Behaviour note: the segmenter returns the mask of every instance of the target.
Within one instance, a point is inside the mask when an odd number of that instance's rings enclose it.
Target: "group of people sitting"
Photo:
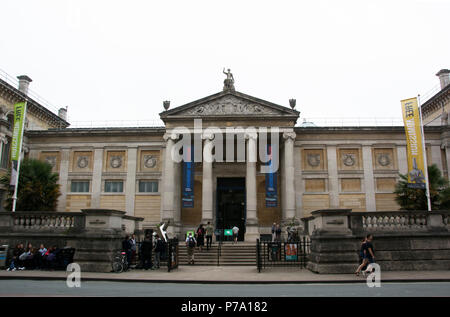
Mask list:
[[[61,249],[56,246],[49,247],[48,250],[42,243],[39,248],[33,247],[31,243],[28,243],[26,250],[23,243],[18,243],[13,251],[9,266],[6,271],[41,269],[56,269],[60,264],[61,256],[59,256],[63,249]],[[70,259],[65,261],[70,262]]]

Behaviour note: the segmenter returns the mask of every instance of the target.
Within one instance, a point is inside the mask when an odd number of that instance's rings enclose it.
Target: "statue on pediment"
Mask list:
[[[231,69],[227,69],[227,72],[225,72],[225,68],[224,67],[223,72],[227,77],[224,81],[224,86],[223,90],[226,91],[226,90],[230,90],[234,91],[235,90],[234,85],[234,79],[233,75],[230,70]]]

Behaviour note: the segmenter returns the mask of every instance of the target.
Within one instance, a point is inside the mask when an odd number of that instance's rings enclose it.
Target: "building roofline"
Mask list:
[[[39,103],[29,96],[25,94],[4,80],[0,78],[0,85],[4,86],[8,90],[19,100],[27,101],[27,105],[31,111],[43,114],[45,116],[50,120],[55,122],[56,124],[60,124],[62,128],[69,127],[70,123],[60,117]]]

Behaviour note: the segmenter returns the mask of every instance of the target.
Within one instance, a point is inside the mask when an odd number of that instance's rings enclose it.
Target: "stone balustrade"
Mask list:
[[[121,247],[121,242],[125,234],[135,233],[139,236],[142,232],[142,218],[125,215],[125,211],[100,209],[86,209],[78,212],[0,212],[0,244],[7,244],[11,247],[19,243],[30,244],[36,246],[42,243],[46,245],[55,245],[59,247],[69,246],[75,248],[74,261],[78,263],[84,271],[109,272],[111,268],[111,262],[114,255]]]
[[[427,230],[427,214],[423,212],[386,212],[384,213],[368,213],[360,216],[362,217],[363,228],[368,231],[389,230],[395,231],[398,230]]]
[[[305,233],[311,236],[311,253],[309,257],[308,268],[316,273],[350,273],[354,272],[358,263],[358,253],[361,247],[361,239],[370,233],[374,236],[374,247],[376,255],[376,262],[380,265],[382,270],[450,270],[450,240],[449,211],[399,211],[377,212],[353,212],[348,209],[337,209],[333,210],[320,210],[312,212],[312,217],[303,218]]]
[[[65,229],[74,228],[76,223],[76,218],[83,217],[85,216],[80,213],[58,213],[52,212],[42,213],[32,213],[19,212],[11,214],[13,221],[13,225],[14,229],[33,229],[37,230],[44,229]]]

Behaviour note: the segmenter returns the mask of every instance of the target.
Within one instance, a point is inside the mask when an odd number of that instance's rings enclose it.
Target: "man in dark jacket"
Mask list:
[[[161,254],[165,250],[165,246],[163,240],[157,235],[156,234],[155,255],[155,268],[160,268]]]
[[[142,243],[141,247],[141,251],[143,268],[147,270],[152,267],[152,250],[153,246],[151,238],[148,234]]]
[[[131,257],[132,253],[131,248],[131,243],[128,234],[122,242],[122,251],[126,253],[126,254],[128,265],[129,266],[131,262]]]

